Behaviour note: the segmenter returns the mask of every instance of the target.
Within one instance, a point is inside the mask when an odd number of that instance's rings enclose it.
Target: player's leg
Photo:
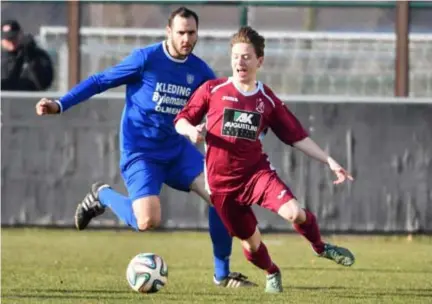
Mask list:
[[[293,223],[293,226],[296,231],[303,236],[310,242],[313,249],[318,255],[318,256],[332,260],[338,264],[345,266],[350,266],[354,264],[355,258],[353,254],[346,248],[323,242],[321,238],[320,230],[316,218],[314,214],[308,210],[300,208],[299,204],[296,199],[293,198],[284,203],[279,209],[277,213],[287,220]]]
[[[261,206],[274,212],[279,214],[283,218],[292,223],[295,230],[307,239],[318,256],[330,259],[341,265],[350,266],[354,263],[355,259],[353,255],[348,249],[323,242],[318,224],[315,215],[307,209],[302,209],[291,191],[275,173],[269,171],[268,176],[261,176],[262,180],[266,179],[265,188],[256,187],[258,191],[263,194],[261,201]]]
[[[265,271],[267,275],[266,292],[282,292],[282,283],[280,271],[276,264],[272,260],[269,254],[266,246],[262,241],[261,235],[257,225],[258,223],[254,213],[250,206],[240,206],[230,195],[222,194],[217,195],[212,195],[212,200],[219,215],[224,224],[227,228],[231,235],[235,236],[241,240],[244,255],[248,261],[257,267]]]
[[[138,158],[133,158],[132,162],[129,162],[127,166],[122,166],[122,174],[129,196],[129,205],[136,220],[136,230],[143,231],[154,228],[160,225],[161,219],[161,209],[159,196],[163,182],[166,177],[166,165],[147,159],[142,156],[138,156]],[[117,202],[113,201],[109,207],[119,216],[117,212]]]
[[[243,249],[243,252],[248,261],[252,263],[256,266],[266,271],[267,275],[266,280],[266,286],[265,291],[269,293],[277,293],[283,291],[282,282],[282,278],[280,270],[276,264],[272,260],[268,252],[266,245],[262,241],[261,235],[257,226],[253,235],[247,239],[241,241]]]
[[[139,231],[144,231],[155,228],[159,226],[161,222],[161,208],[159,196],[152,195],[150,196],[142,197],[137,199],[133,201],[133,209],[135,217],[137,222],[137,226]]]
[[[178,158],[172,162],[166,182],[169,186],[182,191],[192,191],[196,193],[210,205],[210,198],[205,186],[205,181],[203,172],[204,164],[203,155],[189,142],[185,140],[184,148]],[[230,272],[230,258],[232,250],[232,238],[228,233],[225,227],[222,223],[214,208],[210,206],[208,211],[209,225],[209,231],[213,248],[214,272],[214,283],[220,286],[226,286],[226,280],[239,282],[237,287],[256,285],[246,279],[248,278],[240,273]]]
[[[75,217],[75,224],[78,229],[81,230],[85,229],[91,219],[103,213],[106,207],[110,208],[117,217],[129,226],[136,230],[144,231],[158,226],[160,224],[161,214],[160,202],[158,196],[151,196],[139,198],[134,201],[112,189],[109,185],[98,182],[92,185],[92,189],[90,193],[86,195],[85,202],[86,206],[89,206],[90,201],[90,208],[84,207],[82,203],[78,206]]]
[[[220,283],[230,275],[230,258],[232,251],[232,239],[213,206],[209,206],[208,210],[209,230],[210,235],[213,247],[214,275],[214,280],[215,284],[220,285]],[[201,172],[193,181],[190,187],[190,189],[196,193],[210,205],[210,197],[207,190],[206,190],[204,174]]]
[[[116,191],[110,187],[105,187],[98,192],[98,196],[102,206],[110,208],[113,213],[121,220],[133,229],[138,230],[138,224],[132,208],[132,200],[128,197]]]
[[[104,184],[100,182],[93,184],[91,191],[87,194],[83,201],[78,205],[75,217],[75,224],[80,231],[86,227],[93,217],[97,216],[103,213],[106,207],[110,208],[116,216],[128,225],[136,230],[146,230],[159,225],[161,217],[159,195],[165,175],[163,166],[135,156],[122,164],[122,175],[129,193],[130,197],[125,196],[112,189],[109,185]]]
[[[138,230],[137,222],[132,209],[132,201],[127,197],[115,191],[108,185],[101,182],[96,182],[91,186],[91,190],[77,206],[75,214],[75,225],[78,230],[82,230],[85,229],[92,219],[104,213],[106,207],[110,207],[113,212],[124,222],[131,227]]]
[[[208,218],[209,232],[212,243],[213,251],[214,276],[213,280],[215,284],[219,285],[221,281],[227,278],[230,274],[230,259],[232,251],[232,237],[228,233],[225,227],[221,221],[215,209],[212,206],[208,208]]]

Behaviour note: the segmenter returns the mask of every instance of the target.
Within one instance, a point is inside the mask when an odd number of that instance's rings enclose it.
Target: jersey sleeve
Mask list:
[[[111,88],[126,84],[138,80],[144,68],[147,57],[145,53],[141,50],[137,49],[115,66],[109,68],[104,71],[91,76],[73,88],[59,100],[61,110],[64,111],[77,104],[88,99],[96,94],[101,93]]]
[[[299,121],[295,116],[286,106],[282,101],[273,94],[271,99],[274,101],[275,105],[271,113],[269,120],[269,125],[272,130],[279,139],[285,143],[289,145],[293,145],[294,143],[304,139],[304,138],[308,137],[308,134]]]
[[[195,126],[201,123],[208,110],[209,101],[210,97],[209,84],[210,83],[206,82],[198,88],[189,99],[189,100],[185,106],[177,115],[174,121],[175,124],[179,119],[183,118],[189,121],[193,125]]]

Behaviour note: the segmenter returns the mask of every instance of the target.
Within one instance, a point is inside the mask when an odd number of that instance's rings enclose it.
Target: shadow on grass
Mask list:
[[[114,289],[74,289],[58,288],[60,289],[50,288],[45,289],[43,288],[36,288],[32,289],[26,289],[26,292],[45,293],[62,293],[67,294],[72,293],[89,293],[120,294],[133,294],[133,291],[124,289],[112,290]],[[13,293],[14,292],[19,290],[16,290],[12,289]]]
[[[72,299],[95,300],[99,299],[103,300],[105,299],[118,300],[122,300],[131,299],[131,295],[133,295],[133,292],[125,290],[93,289],[95,290],[75,289],[52,289],[35,288],[33,289],[27,289],[24,291],[21,289],[13,289],[6,291],[8,292],[3,291],[2,296],[3,299],[37,299],[41,300],[46,299],[59,299],[57,300],[66,299]]]
[[[69,294],[71,293],[65,294],[45,294],[39,293],[41,294],[10,294],[2,295],[2,299],[46,299],[78,299],[93,300],[104,299],[109,300],[107,299],[114,300],[124,300],[131,299],[131,297],[123,296],[107,296],[99,295],[101,296],[93,295],[87,295]]]
[[[323,292],[327,291],[332,292],[335,297],[348,298],[374,298],[386,296],[409,297],[423,297],[432,298],[432,288],[400,288],[395,291],[386,291],[385,289],[375,288],[364,288],[356,287],[348,286],[350,287],[336,286],[310,286],[291,286],[287,288],[291,289],[290,290],[309,291]]]
[[[58,296],[60,297],[67,294],[100,294],[123,295],[140,295],[132,290],[122,289],[115,290],[103,289],[62,289],[46,288],[48,289],[40,288],[34,288],[32,289],[26,289],[25,292],[26,294],[31,293],[35,293],[35,296],[38,296],[38,293],[52,293],[59,294]],[[209,290],[203,291],[199,291],[187,292],[183,291],[183,292],[172,290],[165,290],[157,294],[165,294],[163,295],[172,294],[178,294],[178,295],[187,293],[193,295],[198,295],[223,296],[231,294],[236,291],[233,289],[229,289],[217,288],[218,292],[213,292]],[[22,289],[12,289],[7,292],[7,296],[19,296],[19,293],[23,293]]]
[[[432,294],[422,294],[408,293],[404,293],[394,292],[386,293],[382,292],[384,293],[380,293],[358,294],[342,294],[337,296],[338,298],[355,299],[375,299],[388,296],[389,297],[409,297],[410,299],[417,298],[424,298],[428,299],[432,301]],[[432,302],[427,302],[430,303]]]
[[[281,267],[282,270],[306,271],[324,271],[337,272],[348,271],[359,272],[382,273],[388,273],[395,274],[393,273],[408,274],[432,274],[432,270],[413,270],[399,269],[401,270],[393,269],[386,269],[378,268],[374,269],[368,268],[358,268],[354,266],[352,267],[339,267],[335,268],[315,267],[305,267],[302,266],[298,267]]]
[[[334,272],[351,271],[355,272],[378,273],[385,273],[392,274],[396,273],[405,274],[432,274],[432,270],[430,269],[415,270],[405,269],[396,269],[374,268],[362,268],[355,266],[349,267],[337,266],[336,264],[332,264],[329,268],[323,267],[317,267],[295,266],[283,267],[285,266],[279,267],[283,270],[300,271],[327,271]],[[187,270],[191,269],[189,265],[183,266],[175,266],[171,267],[176,271]],[[213,269],[209,267],[204,267],[200,268],[206,271],[211,273]]]
[[[62,301],[66,299],[89,300],[132,300],[141,296],[144,298],[152,295],[140,295],[132,291],[123,289],[112,290],[98,289],[44,289],[39,288],[25,290],[24,294],[22,290],[13,289],[3,293],[2,299],[34,299],[45,300],[49,299]],[[383,297],[414,297],[432,299],[432,288],[405,288],[394,290],[387,290],[383,288],[367,288],[347,286],[294,286],[284,286],[285,291],[282,295],[286,295],[290,292],[316,292],[321,293],[326,292],[330,292],[332,298],[338,299],[375,299]],[[222,300],[228,297],[234,302],[242,302],[245,300],[244,295],[238,294],[232,289],[218,289],[217,293],[210,290],[189,292],[182,291],[168,290],[161,292],[158,296],[161,300],[165,299],[165,301],[180,300],[185,297],[209,297],[213,300]]]
[[[356,290],[361,291],[365,290],[370,291],[377,291],[382,290],[382,288],[378,288],[364,287],[366,288],[351,286],[288,286],[286,287],[291,289],[308,290],[315,290],[319,291],[328,290],[338,290],[342,291],[349,290]],[[399,291],[406,292],[419,292],[432,293],[432,288],[398,288]]]
[[[127,300],[132,301],[138,299],[140,301],[153,298],[154,294],[139,294],[132,291],[122,290],[109,290],[97,289],[93,290],[79,289],[27,289],[24,294],[22,290],[12,290],[2,294],[2,299],[7,300],[18,300],[30,299],[34,301],[41,300],[53,300],[61,302],[63,300],[77,300],[81,302],[85,302],[85,300],[112,300],[122,302]],[[162,301],[167,302],[172,302],[183,301],[192,297],[197,297],[205,299],[203,300],[221,301],[229,297],[232,302],[239,303],[245,303],[246,299],[240,294],[235,294],[233,289],[225,289],[223,293],[217,292],[217,293],[209,291],[195,292],[165,291],[158,293],[157,297]]]

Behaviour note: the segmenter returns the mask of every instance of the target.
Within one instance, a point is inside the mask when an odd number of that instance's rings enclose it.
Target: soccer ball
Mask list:
[[[136,291],[142,293],[154,293],[159,291],[162,287],[166,285],[168,276],[168,267],[164,260],[159,256],[153,253],[141,253],[132,258],[127,267],[126,276],[128,282],[131,288]]]

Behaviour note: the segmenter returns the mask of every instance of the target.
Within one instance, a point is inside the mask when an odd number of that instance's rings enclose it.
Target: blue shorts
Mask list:
[[[148,155],[144,152],[123,152],[121,156],[121,173],[129,194],[129,198],[133,201],[139,198],[155,195],[159,196],[163,183],[173,188],[186,192],[190,191],[190,187],[195,178],[203,172],[204,166],[204,158],[201,152],[191,143],[187,139],[178,146],[172,148],[179,151],[173,154],[171,150],[168,154],[163,151],[157,151],[160,156],[166,155],[170,155],[170,157],[162,160]]]

